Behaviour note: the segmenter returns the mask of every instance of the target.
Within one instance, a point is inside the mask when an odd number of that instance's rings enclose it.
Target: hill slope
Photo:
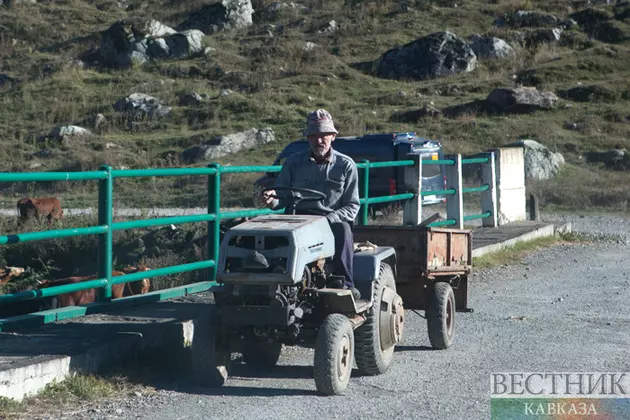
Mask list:
[[[586,152],[607,150],[616,146],[630,149],[630,46],[626,7],[590,6],[606,15],[606,21],[577,25],[563,31],[559,40],[519,46],[518,37],[537,28],[515,25],[514,13],[523,10],[555,15],[559,22],[588,7],[583,2],[511,0],[471,1],[456,4],[454,0],[312,1],[278,6],[266,0],[254,1],[253,25],[240,29],[219,30],[202,38],[206,52],[182,58],[156,60],[123,69],[106,68],[99,59],[100,35],[120,19],[156,20],[175,29],[212,1],[178,0],[90,0],[56,0],[0,7],[0,100],[3,116],[0,120],[0,171],[97,169],[102,163],[129,168],[187,165],[180,159],[181,151],[217,136],[258,128],[273,128],[277,141],[216,160],[224,164],[269,164],[285,144],[299,137],[307,111],[321,106],[332,112],[343,135],[390,131],[415,131],[425,137],[443,140],[447,153],[473,153],[529,137],[564,155],[567,164],[553,180],[529,184],[548,206],[607,208],[626,211],[630,194],[630,171],[615,171],[584,161]],[[426,80],[390,80],[376,77],[370,68],[384,52],[435,32],[449,30],[463,40],[477,33],[503,38],[515,48],[515,57],[497,60],[478,60],[474,71]],[[558,94],[577,85],[598,87],[582,101],[561,99],[554,109],[526,114],[494,114],[472,111],[456,116],[427,116],[406,123],[392,116],[428,105],[442,109],[485,99],[493,89],[527,85]],[[169,205],[202,206],[206,203],[204,178],[120,180],[116,187],[117,205]],[[2,185],[2,206],[12,206],[22,194],[60,194],[67,205],[96,204],[94,183],[23,184]],[[172,109],[167,118],[130,120],[114,108],[114,103],[135,92],[153,96]],[[252,175],[226,176],[224,205],[250,205]],[[61,139],[51,133],[58,126],[77,125],[95,131],[96,137]],[[180,105],[180,97],[191,92],[208,95],[198,105]]]

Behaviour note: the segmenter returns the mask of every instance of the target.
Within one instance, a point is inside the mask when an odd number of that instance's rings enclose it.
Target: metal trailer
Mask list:
[[[353,227],[355,242],[370,242],[374,244],[392,246],[396,250],[394,267],[395,271],[397,293],[402,297],[404,309],[413,310],[424,310],[427,322],[429,338],[433,347],[439,349],[449,348],[453,340],[455,317],[455,311],[472,312],[468,299],[468,282],[472,272],[472,231],[464,229],[432,228],[421,226],[386,226],[367,225]]]

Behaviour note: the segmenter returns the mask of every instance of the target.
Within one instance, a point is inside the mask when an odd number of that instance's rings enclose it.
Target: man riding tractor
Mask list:
[[[349,157],[334,150],[332,146],[338,132],[329,111],[319,109],[310,113],[307,118],[307,126],[304,133],[311,147],[305,152],[297,153],[287,158],[277,178],[275,186],[284,188],[291,187],[306,188],[322,192],[327,197],[322,200],[302,200],[295,209],[295,213],[326,216],[335,239],[335,252],[331,267],[334,272],[345,277],[344,287],[351,290],[355,300],[361,299],[361,295],[358,289],[354,287],[353,274],[353,238],[351,227],[358,213],[360,206],[358,186],[358,172],[355,162]],[[270,208],[284,208],[286,204],[273,190],[263,191],[263,200]]]

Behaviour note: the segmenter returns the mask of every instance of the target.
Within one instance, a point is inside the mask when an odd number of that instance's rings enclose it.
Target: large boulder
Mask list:
[[[502,113],[527,113],[539,110],[546,110],[551,109],[556,105],[558,98],[554,93],[546,91],[540,91],[533,87],[521,87],[519,88],[499,88],[492,91],[486,99],[486,104],[489,109]]]
[[[451,75],[464,72],[471,72],[476,68],[477,57],[469,45],[450,31],[436,32],[396,48],[387,51],[380,57],[376,73],[380,77],[394,79],[411,79],[420,80]]]
[[[178,26],[178,30],[197,29],[202,31],[207,34],[211,34],[220,30],[240,29],[250,26],[253,22],[252,17],[254,10],[250,0],[222,0],[211,5],[207,5],[190,15],[189,18]]]
[[[627,17],[621,13],[614,16],[610,13],[603,10],[592,8],[589,8],[573,14],[570,17],[579,24],[585,32],[599,41],[611,43],[622,42],[630,38],[630,27],[622,21]],[[619,21],[612,20],[615,18],[619,19]]]
[[[208,141],[203,144],[192,147],[183,151],[181,157],[183,161],[190,163],[202,161],[208,161],[243,150],[257,147],[276,140],[272,128],[258,129],[255,128],[247,131],[223,136],[219,136],[212,140]]]
[[[114,105],[114,109],[125,114],[130,117],[137,118],[144,118],[155,119],[167,117],[171,113],[172,108],[168,106],[164,106],[159,99],[142,93],[134,93],[126,97],[119,99]]]
[[[626,170],[630,169],[630,155],[624,148],[619,147],[603,152],[596,151],[587,153],[586,156],[587,161],[591,163],[603,163],[607,167],[611,169],[622,170]]]
[[[526,27],[536,27],[553,26],[558,23],[558,19],[554,15],[533,11],[521,11],[523,10],[507,15],[505,20],[508,25],[515,28]]]
[[[533,30],[529,32],[525,35],[525,46],[535,46],[543,44],[550,44],[560,41],[563,31],[563,29],[559,27],[555,28],[544,28]]]
[[[573,101],[582,102],[615,101],[618,97],[618,93],[606,87],[597,85],[582,85],[567,89],[558,91],[558,95],[564,99],[568,99]]]
[[[513,48],[508,43],[501,39],[493,37],[476,37],[470,45],[471,48],[475,54],[479,59],[499,59],[514,56],[515,52]]]
[[[154,20],[122,20],[115,23],[101,34],[100,53],[104,63],[109,66],[119,68],[126,68],[131,66],[135,63],[141,64],[151,60],[170,58],[184,58],[202,52],[204,48],[203,39],[206,34],[197,30],[193,30],[178,32],[173,29]]]
[[[525,175],[527,179],[544,180],[553,178],[564,164],[565,160],[562,154],[553,152],[543,145],[534,140],[526,139],[509,144],[508,147],[522,147],[524,150],[524,157]]]

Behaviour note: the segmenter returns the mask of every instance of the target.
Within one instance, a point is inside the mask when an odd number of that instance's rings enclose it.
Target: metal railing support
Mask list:
[[[366,164],[364,168],[360,169],[363,171],[363,178],[361,188],[361,198],[365,199],[364,205],[362,204],[360,212],[359,225],[367,225],[369,222],[369,206],[368,202],[369,194],[369,180],[370,166],[368,160],[364,160],[360,163]]]
[[[107,282],[104,288],[100,289],[99,296],[99,300],[104,301],[110,300],[112,296],[112,264],[113,242],[113,231],[112,227],[113,223],[113,184],[112,167],[105,165],[100,168],[107,173],[107,178],[99,180],[98,209],[98,224],[101,226],[106,226],[107,230],[103,233],[99,235],[98,241],[97,262],[97,277],[107,280]]]
[[[422,197],[421,193],[422,187],[422,160],[420,156],[416,155],[412,155],[411,157],[415,165],[404,167],[404,182],[405,188],[414,194],[413,198],[404,202],[403,207],[403,225],[409,225],[418,226],[422,221]]]
[[[219,256],[220,240],[220,205],[221,169],[221,165],[217,163],[213,163],[208,166],[215,169],[215,173],[208,175],[208,214],[213,214],[216,216],[214,220],[208,222],[207,230],[208,240],[208,259],[213,260],[216,264],[208,270],[208,281],[216,281],[217,268]]]
[[[447,196],[447,219],[456,221],[451,228],[462,229],[464,225],[463,208],[462,161],[461,154],[450,156],[450,160],[454,160],[454,164],[446,167],[446,176],[447,182],[446,189],[455,189],[455,194]]]
[[[497,206],[496,177],[495,152],[488,152],[488,163],[482,166],[482,184],[488,185],[490,187],[481,193],[481,204],[482,212],[491,212],[490,216],[482,220],[482,225],[485,227],[498,227]]]

